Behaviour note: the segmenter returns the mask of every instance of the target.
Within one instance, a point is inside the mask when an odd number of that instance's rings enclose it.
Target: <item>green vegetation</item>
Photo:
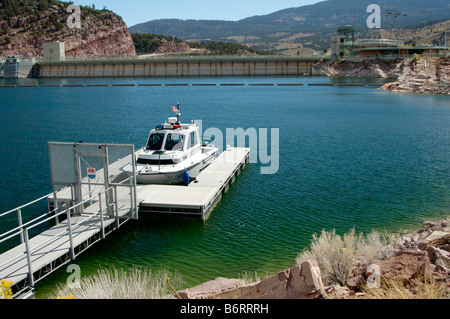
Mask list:
[[[193,53],[191,54],[212,55],[238,55],[247,54],[264,55],[273,54],[272,52],[257,50],[253,48],[240,44],[228,42],[187,42],[190,48],[195,49],[203,49],[203,51],[199,53]],[[135,46],[136,54],[150,54],[156,52],[159,47],[165,42],[186,43],[180,38],[155,34],[133,33],[131,35]]]
[[[24,32],[29,31],[42,31],[38,34],[43,34],[42,30],[51,31],[59,31],[63,29],[69,13],[66,12],[67,7],[74,2],[65,2],[53,0],[0,0],[0,36],[8,34],[10,28],[15,28],[11,24],[11,18],[16,17],[24,17],[21,23],[21,27]],[[110,25],[113,18],[116,15],[105,7],[101,10],[95,10],[94,6],[80,6],[81,10],[81,17],[84,21],[87,17],[91,16],[100,21],[106,25]],[[42,18],[42,15],[47,16],[46,18]]]
[[[354,17],[357,38],[375,37],[382,33],[367,28],[366,21],[369,15],[366,11],[368,5],[374,3],[368,0],[353,1],[349,0],[322,1],[311,5],[285,9],[265,15],[255,16],[236,21],[210,20],[193,20],[167,19],[153,20],[130,27],[130,33],[149,33],[170,34],[189,41],[202,41],[226,42],[232,39],[239,43],[244,43],[258,49],[271,50],[275,52],[291,51],[298,48],[311,49],[317,51],[322,51],[330,47],[330,36],[336,33],[338,27],[351,24]],[[418,43],[431,43],[443,45],[445,36],[444,28],[440,28],[438,33],[435,27],[430,26],[428,32],[434,33],[432,39],[425,34],[418,38],[415,31],[417,23],[425,25],[434,21],[443,21],[449,17],[448,0],[436,0],[432,2],[425,2],[421,0],[410,0],[407,6],[400,0],[389,1],[389,6],[400,8],[402,15],[395,22],[384,19],[382,25],[383,33],[389,32],[394,37],[403,39],[405,31]]]
[[[169,42],[182,43],[183,41],[176,37],[159,35],[155,34],[146,34],[132,33],[131,35],[135,46],[136,54],[150,54],[155,52],[161,45],[164,40]]]
[[[274,54],[268,51],[257,50],[248,46],[240,44],[228,42],[188,42],[189,46],[196,49],[205,49],[209,51],[208,55],[238,55],[245,54],[266,55]]]
[[[56,5],[62,2],[51,0],[41,0],[37,1],[29,0],[0,0],[0,20],[8,20],[8,18],[17,16],[22,15],[30,15],[41,14],[53,5]]]

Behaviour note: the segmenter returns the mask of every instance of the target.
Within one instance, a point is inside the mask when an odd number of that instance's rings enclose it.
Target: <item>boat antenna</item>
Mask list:
[[[179,122],[179,116],[181,116],[180,109],[180,103],[177,103],[177,108],[175,114],[176,112],[177,118],[177,124],[181,124]]]

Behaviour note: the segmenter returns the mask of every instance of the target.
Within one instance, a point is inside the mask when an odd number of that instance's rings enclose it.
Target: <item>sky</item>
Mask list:
[[[94,4],[96,9],[106,8],[113,11],[122,17],[128,27],[151,20],[171,18],[184,19],[229,20],[234,21],[256,15],[262,15],[288,8],[312,4],[323,1],[324,0],[221,0],[193,0],[189,1],[185,0],[72,0],[76,5],[91,6]]]

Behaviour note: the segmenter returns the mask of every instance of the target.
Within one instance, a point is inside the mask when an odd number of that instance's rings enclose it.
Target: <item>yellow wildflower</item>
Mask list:
[[[0,282],[0,299],[12,299],[12,292],[11,287],[13,283],[10,281],[3,279]]]

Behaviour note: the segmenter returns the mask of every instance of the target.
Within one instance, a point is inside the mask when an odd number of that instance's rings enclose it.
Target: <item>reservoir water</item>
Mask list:
[[[358,232],[369,233],[372,229],[393,231],[416,226],[423,220],[447,217],[450,211],[450,98],[446,96],[427,96],[384,92],[373,86],[309,86],[315,83],[362,83],[362,79],[332,79],[320,77],[235,77],[231,78],[153,79],[90,79],[38,80],[39,87],[0,88],[1,149],[0,168],[0,212],[8,210],[51,192],[47,141],[58,141],[108,143],[132,143],[138,148],[145,144],[149,130],[172,115],[170,107],[180,101],[183,121],[202,120],[203,130],[213,126],[225,132],[227,128],[279,128],[279,168],[276,174],[264,175],[259,171],[263,163],[253,163],[247,166],[216,207],[207,221],[149,220],[130,222],[76,259],[83,276],[95,274],[100,267],[165,269],[180,275],[186,288],[220,276],[232,278],[247,272],[271,274],[292,266],[298,253],[308,247],[313,234],[334,229],[341,235],[353,228]],[[64,267],[36,285],[37,298],[45,298],[53,289],[55,284],[65,282],[68,276]],[[104,84],[108,86],[58,87],[41,87],[50,84]],[[284,86],[279,84],[300,83],[304,86]],[[163,84],[159,86],[138,86],[147,83]],[[135,86],[112,86],[120,83],[129,83]],[[220,83],[245,84],[236,86],[225,86]],[[218,84],[214,86],[196,86],[202,83]],[[268,87],[250,84],[275,84]],[[366,84],[376,81],[365,79]],[[187,84],[182,86],[165,84]]]

